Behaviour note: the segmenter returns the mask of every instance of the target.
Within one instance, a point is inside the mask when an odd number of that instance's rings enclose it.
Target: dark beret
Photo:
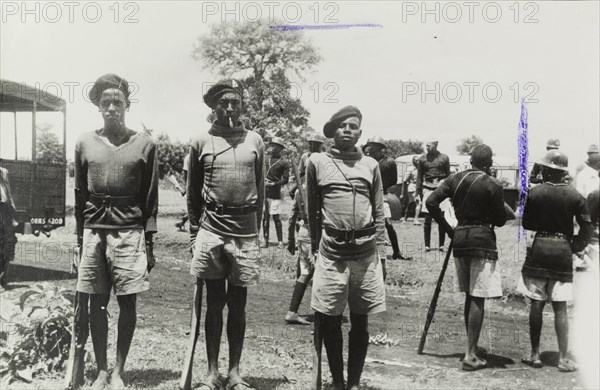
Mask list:
[[[102,94],[105,90],[113,88],[121,90],[124,94],[128,101],[130,95],[128,82],[126,80],[115,74],[105,74],[97,79],[93,86],[90,90],[88,95],[90,100],[94,105],[98,106]]]
[[[231,92],[238,93],[243,98],[243,86],[241,82],[235,79],[226,79],[218,82],[209,89],[206,93],[203,98],[204,102],[211,108],[215,108],[220,98],[225,94]]]
[[[346,106],[341,109],[333,115],[330,119],[324,126],[323,130],[325,137],[330,138],[334,136],[336,130],[341,122],[351,117],[358,117],[361,122],[362,120],[362,115],[358,108],[351,106]]]

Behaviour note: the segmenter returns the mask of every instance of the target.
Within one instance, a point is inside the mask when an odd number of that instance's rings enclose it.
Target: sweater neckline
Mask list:
[[[228,137],[232,137],[239,136],[245,129],[243,123],[240,121],[238,126],[230,127],[219,126],[216,122],[212,124],[211,128],[209,131],[210,134],[216,136]]]
[[[331,157],[344,160],[358,160],[363,157],[363,155],[360,149],[355,146],[352,151],[342,151],[333,146],[329,148],[328,154]]]
[[[132,142],[139,133],[133,130],[129,129],[127,129],[128,135],[127,133],[128,137],[127,141],[119,145],[115,145],[110,142],[107,137],[101,134],[101,133],[103,129],[101,128],[94,132],[98,140],[104,145],[114,150],[118,150]]]

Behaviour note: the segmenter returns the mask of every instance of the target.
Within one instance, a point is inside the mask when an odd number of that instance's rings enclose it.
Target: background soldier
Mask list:
[[[598,188],[600,182],[598,176],[598,172],[600,168],[600,156],[598,152],[598,145],[592,144],[588,149],[588,158],[582,166],[578,168],[573,185],[577,190],[585,199],[594,189]]]
[[[187,182],[189,167],[189,152],[184,158],[183,162],[182,171],[182,176],[181,178],[185,186],[187,186]],[[180,221],[175,224],[175,225],[179,230],[183,231],[185,230],[184,226],[188,219],[187,210],[182,216]],[[176,180],[175,181],[176,185],[176,189],[180,191],[181,195],[185,197],[186,193],[185,189],[180,187]]]
[[[534,163],[532,170],[530,174],[530,183],[535,184],[539,184],[543,182],[541,174],[541,167],[538,163]],[[547,151],[554,150],[558,150],[560,146],[560,140],[552,138],[547,141],[546,148]]]
[[[282,157],[282,153],[285,146],[283,140],[278,137],[274,137],[269,144],[267,152],[269,156],[266,160],[266,182],[265,195],[266,203],[264,208],[263,225],[264,246],[268,248],[270,224],[270,216],[272,216],[275,225],[279,249],[283,248],[283,241],[282,224],[280,218],[282,212],[281,193],[281,187],[288,183],[290,163]]]
[[[211,87],[204,96],[204,102],[214,110],[217,118],[208,132],[203,133],[191,143],[189,175],[187,186],[189,222],[194,250],[190,273],[197,278],[193,307],[193,318],[200,319],[203,279],[205,280],[207,293],[207,309],[205,325],[208,372],[201,385],[212,389],[219,386],[220,377],[218,364],[223,323],[223,310],[226,303],[228,307],[227,328],[227,338],[229,345],[229,358],[228,389],[251,388],[240,376],[239,368],[246,328],[246,315],[247,287],[258,283],[260,254],[258,237],[264,200],[264,144],[261,137],[256,133],[245,129],[240,117],[243,107],[242,103],[243,91],[241,83],[235,79],[221,80]],[[191,385],[192,361],[188,360],[182,373],[182,381],[184,389]],[[193,357],[194,339],[187,356]],[[193,325],[192,334],[197,335],[198,328]]]
[[[421,199],[421,203],[425,204],[428,196],[436,189],[441,181],[450,175],[450,164],[448,156],[442,153],[437,150],[438,144],[438,140],[432,140],[426,143],[426,153],[419,158],[417,169],[417,180],[416,184],[417,190],[417,194]],[[426,252],[430,251],[431,227],[432,217],[428,212],[425,217],[424,226],[424,238]],[[445,239],[444,225],[438,224],[439,242],[439,250],[443,252]]]
[[[0,167],[0,288],[6,288],[7,284],[7,278],[9,263],[14,260],[16,241],[17,241],[15,231],[17,224],[14,220],[15,210],[9,182],[7,169]]]
[[[451,176],[442,182],[438,188],[431,193],[427,200],[426,206],[435,221],[453,236],[453,253],[455,260],[457,287],[460,292],[465,292],[464,319],[468,337],[467,348],[462,365],[462,370],[471,371],[487,367],[487,362],[478,353],[478,341],[484,317],[485,298],[502,297],[500,269],[497,264],[498,256],[494,226],[503,226],[507,219],[504,203],[503,188],[500,182],[489,175],[492,164],[492,149],[486,145],[480,144],[471,149],[471,168]],[[444,199],[451,199],[458,222],[457,227],[453,230],[444,217],[440,205]]]
[[[324,143],[326,139],[322,135],[314,134],[308,139],[309,147],[309,151],[304,153],[302,155],[298,164],[298,173],[302,182],[305,182],[306,167],[309,157],[314,153],[319,153],[323,151]],[[296,210],[295,202],[293,207],[293,209],[288,221],[288,252],[292,255],[294,255],[296,250],[296,240],[295,235],[298,228],[298,219],[300,215],[299,210]],[[289,193],[291,199],[295,199],[296,194],[298,193],[298,189],[297,185],[294,185]]]
[[[102,388],[108,384],[107,346],[108,326],[106,309],[109,302],[111,284],[117,298],[120,310],[119,315],[116,364],[111,377],[112,388],[124,388],[123,377],[124,367],[136,325],[136,298],[138,293],[149,289],[148,273],[155,265],[152,236],[156,231],[156,218],[158,206],[158,164],[156,146],[150,136],[128,129],[125,124],[125,113],[130,106],[128,82],[115,74],[107,74],[98,79],[89,93],[91,102],[98,106],[104,121],[104,127],[99,130],[85,133],[78,139],[75,149],[75,211],[78,241],[82,255],[78,270],[77,292],[81,299],[76,308],[76,320],[81,322],[81,339],[76,342],[84,347],[87,336],[87,305],[89,296],[91,331],[98,372],[93,388]]]
[[[384,199],[384,209],[385,225],[391,245],[393,249],[392,259],[410,260],[412,258],[403,256],[400,251],[397,235],[395,230],[391,222],[391,210],[387,199],[388,189],[397,183],[397,168],[395,160],[385,155],[386,147],[383,138],[378,135],[367,140],[367,146],[369,149],[369,156],[378,161],[382,179]],[[381,260],[385,268],[385,257]]]
[[[523,217],[523,227],[536,232],[532,247],[528,248],[525,262],[522,269],[522,275],[517,290],[531,299],[529,320],[530,326],[531,355],[521,361],[536,368],[543,367],[539,347],[545,301],[551,301],[555,316],[555,327],[559,348],[559,371],[568,372],[576,370],[576,366],[568,357],[568,329],[567,302],[573,299],[573,253],[582,251],[586,246],[591,234],[591,221],[585,199],[572,187],[564,183],[564,177],[568,172],[568,159],[564,154],[556,150],[550,150],[538,164],[542,166],[543,183],[533,188],[529,192]],[[574,216],[580,227],[579,234],[574,236],[573,220]]]
[[[325,137],[334,138],[334,144],[327,153],[316,153],[310,157],[307,168],[307,197],[312,253],[318,254],[313,282],[311,307],[315,312],[314,339],[316,353],[312,388],[321,389],[320,359],[322,346],[324,341],[335,389],[345,389],[341,324],[343,311],[348,303],[350,310],[351,329],[349,335],[348,370],[348,389],[358,389],[369,342],[368,315],[385,311],[385,292],[381,260],[385,255],[383,203],[383,188],[379,167],[376,161],[366,156],[355,146],[362,132],[360,128],[362,116],[357,107],[347,106],[334,114],[324,127]]]

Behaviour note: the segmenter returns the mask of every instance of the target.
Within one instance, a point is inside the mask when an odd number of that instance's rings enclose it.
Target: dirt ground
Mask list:
[[[443,388],[504,389],[529,388],[580,388],[576,373],[559,373],[556,367],[558,356],[552,312],[546,312],[542,340],[544,369],[533,369],[519,362],[529,352],[528,305],[514,291],[524,256],[524,243],[517,244],[517,227],[512,225],[498,230],[505,297],[498,300],[488,300],[480,343],[489,353],[490,368],[472,373],[460,371],[460,360],[465,348],[465,334],[462,320],[463,296],[453,292],[454,268],[449,265],[435,317],[423,356],[416,353],[427,310],[445,253],[422,251],[422,227],[398,222],[395,226],[403,246],[403,252],[414,257],[411,261],[388,260],[387,312],[370,317],[370,335],[383,333],[396,341],[394,346],[370,345],[362,381],[367,389]],[[139,296],[138,323],[127,365],[126,382],[131,389],[172,389],[177,387],[189,332],[189,323],[194,280],[189,274],[188,233],[177,231],[174,224],[183,212],[184,200],[173,191],[161,190],[159,233],[156,237],[155,251],[158,262],[151,274],[151,290]],[[249,289],[247,312],[248,326],[241,368],[243,377],[257,389],[306,389],[310,377],[312,345],[311,326],[285,325],[283,318],[288,308],[294,282],[294,259],[273,245],[262,251],[261,284]],[[33,283],[51,283],[75,289],[75,276],[70,274],[69,249],[74,242],[72,217],[66,226],[52,233],[51,237],[21,237],[11,272],[8,289],[1,294],[1,314],[5,319],[18,308],[18,297]],[[62,373],[35,378],[31,384],[13,383],[11,389],[57,389],[62,387]],[[110,305],[109,365],[114,364],[118,307],[113,296]],[[202,333],[197,349],[193,383],[197,384],[205,372],[206,358]],[[223,375],[227,367],[227,343],[224,331],[220,364]],[[94,358],[89,355],[86,374],[87,386],[94,380]],[[310,288],[299,312],[310,316]],[[326,358],[323,363],[324,383],[330,383]],[[350,323],[344,318],[344,336],[346,341]],[[93,351],[90,339],[86,350]],[[434,242],[437,233],[434,225]]]

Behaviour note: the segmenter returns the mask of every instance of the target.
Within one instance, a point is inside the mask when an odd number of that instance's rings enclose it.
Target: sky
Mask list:
[[[541,158],[547,138],[558,138],[572,165],[585,159],[588,145],[599,141],[600,4],[596,1],[566,2],[420,2],[407,1],[295,2],[203,2],[181,1],[29,3],[2,1],[0,78],[37,86],[67,100],[67,148],[70,159],[77,135],[101,127],[101,116],[85,95],[91,85],[103,73],[117,73],[134,85],[133,103],[126,117],[127,126],[140,131],[143,125],[185,142],[207,128],[208,109],[201,100],[208,84],[220,78],[190,56],[198,37],[208,32],[210,24],[232,21],[249,24],[259,16],[276,24],[337,26],[351,24],[371,24],[380,26],[337,29],[303,30],[322,56],[322,62],[302,80],[294,79],[295,91],[311,114],[308,124],[319,131],[334,112],[346,105],[356,105],[363,114],[361,143],[374,134],[387,139],[438,139],[440,151],[455,155],[459,139],[476,134],[492,147],[497,155],[516,159],[521,97],[528,101],[530,159]],[[13,115],[2,115],[0,157],[14,157]],[[26,145],[32,124],[29,115],[18,114],[19,139]],[[37,122],[54,124],[62,132],[60,115],[41,115]]]

